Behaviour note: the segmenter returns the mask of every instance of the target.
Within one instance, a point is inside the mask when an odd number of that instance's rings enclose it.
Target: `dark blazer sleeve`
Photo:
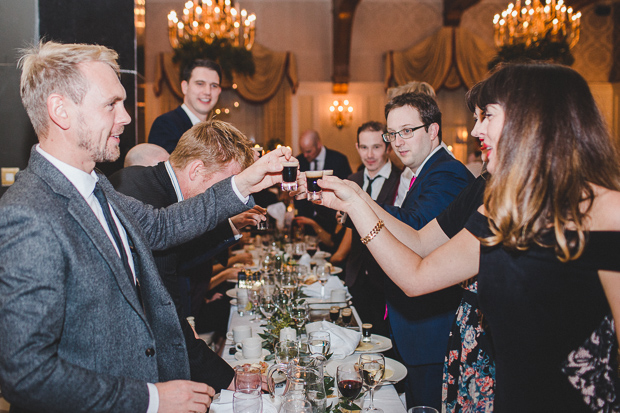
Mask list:
[[[329,149],[327,150],[324,169],[331,169],[334,171],[334,175],[341,179],[345,179],[352,174],[352,171],[347,157],[343,154],[339,152]]]
[[[384,209],[396,218],[417,230],[422,228],[448,206],[460,191],[473,181],[473,177],[460,162],[444,162],[427,174],[421,182],[413,187],[400,208],[389,205],[383,205]]]
[[[192,124],[189,118],[182,108],[180,106],[173,111],[164,114],[156,118],[152,125],[149,133],[148,142],[162,147],[170,153],[174,150],[180,138],[186,131],[192,127]]]

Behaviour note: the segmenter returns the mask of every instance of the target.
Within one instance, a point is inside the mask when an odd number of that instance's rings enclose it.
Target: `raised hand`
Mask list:
[[[351,209],[354,205],[364,201],[360,194],[358,194],[355,187],[359,188],[358,185],[350,181],[344,180],[344,181],[334,176],[325,176],[318,182],[323,190],[323,200],[318,202],[327,207],[337,210],[349,213]]]
[[[239,230],[247,226],[256,226],[260,221],[265,220],[266,209],[263,208],[257,205],[255,205],[251,210],[246,211],[231,218],[233,225]]]
[[[238,189],[243,196],[247,196],[252,193],[255,193],[272,186],[283,181],[281,172],[283,168],[282,162],[293,159],[291,150],[287,147],[282,146],[270,152],[262,157],[252,165],[239,174],[235,176],[235,183]]]

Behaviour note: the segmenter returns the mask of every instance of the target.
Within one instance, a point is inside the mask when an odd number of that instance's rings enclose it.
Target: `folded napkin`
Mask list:
[[[353,353],[359,344],[361,337],[361,332],[338,326],[333,323],[325,321],[308,323],[306,326],[306,330],[308,334],[314,331],[326,331],[330,333],[330,350],[333,354],[331,359],[343,359]]]
[[[276,220],[276,225],[279,230],[283,230],[285,222],[286,207],[283,202],[277,202],[279,203],[272,204],[267,207],[267,213]]]
[[[336,289],[343,289],[344,287],[342,281],[336,276],[330,276],[327,281],[325,287],[325,297],[329,298],[331,294],[331,290]],[[309,297],[314,297],[321,298],[321,283],[318,281],[310,285],[302,287],[302,292],[306,294]]]
[[[226,390],[222,390],[218,398],[213,401],[210,408],[210,413],[233,413],[233,397],[234,391]],[[278,413],[278,408],[271,402],[271,396],[267,394],[262,394],[263,404],[263,408],[262,413]]]
[[[298,264],[301,265],[305,266],[308,268],[310,268],[311,257],[310,256],[308,253],[304,253],[298,261]]]

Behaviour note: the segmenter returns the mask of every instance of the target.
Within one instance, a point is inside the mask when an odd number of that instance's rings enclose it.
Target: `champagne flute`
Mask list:
[[[260,311],[261,293],[258,288],[248,289],[248,301],[252,304],[252,309],[251,314],[254,314],[254,317],[250,321],[251,323],[256,321],[260,322]]]
[[[308,344],[310,352],[314,355],[321,355],[324,357],[326,357],[330,349],[331,341],[329,332],[325,331],[317,331],[311,332],[308,336]]]
[[[369,353],[365,354],[361,354],[359,360],[359,364],[362,374],[364,382],[370,389],[370,405],[362,411],[367,412],[383,413],[383,410],[374,407],[374,388],[382,381],[385,371],[385,359],[383,355],[379,353]]]
[[[342,398],[346,401],[348,406],[352,406],[352,401],[358,397],[362,388],[362,376],[357,365],[350,363],[342,364],[337,367],[336,378],[337,385]]]

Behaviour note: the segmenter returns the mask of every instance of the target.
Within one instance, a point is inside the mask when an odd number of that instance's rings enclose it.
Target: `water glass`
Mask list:
[[[438,410],[432,407],[426,406],[415,406],[417,407],[413,407],[408,410],[408,413],[439,413]]]
[[[260,391],[236,391],[233,395],[233,413],[262,413],[262,407],[263,403],[262,398]]]
[[[281,341],[276,344],[274,354],[276,363],[279,364],[281,363],[284,364],[288,363],[299,356],[299,345],[297,341],[284,340],[286,341]]]
[[[313,413],[313,409],[311,403],[304,399],[291,399],[284,402],[281,407],[278,413]]]
[[[308,336],[308,344],[311,354],[316,355],[321,355],[326,357],[330,349],[331,341],[329,332],[325,331],[313,331]]]
[[[259,368],[253,367],[249,364],[235,366],[235,391],[241,391],[246,392],[255,391],[260,392],[261,388],[261,372]]]
[[[308,305],[305,301],[304,303],[293,306],[290,313],[292,318],[295,323],[296,328],[299,330],[304,327],[307,321],[309,314],[309,309]]]
[[[385,373],[385,359],[383,355],[379,353],[370,353],[366,354],[361,354],[359,360],[359,364],[362,374],[364,382],[370,389],[370,405],[362,411],[366,412],[383,413],[383,410],[374,407],[374,390],[377,385],[381,383]]]

